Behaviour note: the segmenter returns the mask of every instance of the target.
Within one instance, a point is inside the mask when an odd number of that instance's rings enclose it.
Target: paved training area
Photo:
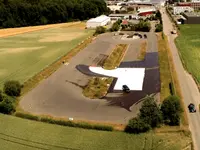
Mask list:
[[[90,120],[107,122],[120,123],[126,123],[130,118],[135,117],[141,106],[137,103],[145,94],[149,94],[159,92],[159,75],[158,60],[153,59],[158,59],[157,50],[157,46],[156,37],[154,33],[147,33],[148,38],[148,52],[145,61],[141,62],[135,61],[139,52],[140,47],[141,39],[133,41],[126,41],[113,38],[113,33],[106,33],[106,34],[98,36],[90,45],[80,52],[74,57],[69,61],[69,64],[64,65],[48,78],[40,83],[39,85],[23,97],[20,102],[20,107],[26,111],[30,112],[34,114],[46,114],[58,117],[71,117],[78,120]],[[109,55],[116,44],[124,44],[122,43],[130,44],[125,57],[120,67],[135,67],[150,68],[145,70],[145,75],[143,88],[145,89],[141,92],[134,92],[134,91],[129,94],[118,93],[112,91],[112,86],[109,94],[103,99],[92,100],[83,96],[82,93],[82,89],[87,83],[91,76],[86,75],[90,71],[83,72],[87,69],[87,66],[94,65],[101,65],[104,59]],[[154,86],[158,86],[158,89],[152,88]],[[94,75],[91,72],[90,75]]]

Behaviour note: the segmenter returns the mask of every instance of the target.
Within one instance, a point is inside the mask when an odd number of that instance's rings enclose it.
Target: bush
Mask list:
[[[147,96],[145,100],[142,105],[141,109],[140,110],[139,118],[143,120],[146,124],[149,124],[152,128],[157,127],[162,123],[162,114],[159,108],[154,99],[155,98],[151,96]]]
[[[181,112],[183,111],[180,103],[180,99],[176,96],[170,96],[166,98],[163,102],[161,108],[161,110],[163,114],[163,119],[165,120],[165,124],[166,123],[173,126],[174,125],[180,125],[180,120]]]
[[[3,99],[0,103],[0,113],[6,114],[10,114],[15,111],[15,108],[14,99],[6,95],[3,95]]]
[[[4,83],[4,91],[7,95],[12,96],[20,96],[22,85],[17,81],[11,80],[13,81],[8,81]]]
[[[17,116],[18,117],[27,119],[32,120],[38,121],[41,119],[37,116],[36,116],[29,114],[17,112],[16,111],[15,116]]]
[[[125,132],[130,133],[135,133],[137,134],[149,131],[150,129],[150,125],[145,123],[144,121],[139,118],[134,118],[128,121],[130,122],[128,124],[125,128]]]
[[[151,26],[149,22],[147,21],[140,21],[138,24],[134,25],[134,30],[137,31],[149,32],[151,28]]]
[[[118,31],[120,29],[120,25],[117,23],[119,22],[115,22],[112,26],[110,30],[111,32]]]
[[[3,100],[3,94],[1,90],[0,91],[0,102],[4,101]]]
[[[161,24],[157,24],[156,27],[155,32],[159,32],[163,31],[163,25]]]
[[[106,31],[106,29],[104,27],[100,26],[99,26],[96,28],[95,35],[105,33]]]

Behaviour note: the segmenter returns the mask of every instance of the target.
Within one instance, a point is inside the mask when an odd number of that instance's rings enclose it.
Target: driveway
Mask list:
[[[139,108],[137,105],[131,106],[136,103],[135,99],[131,99],[131,94],[128,101],[124,98],[120,98],[120,92],[117,99],[110,98],[93,100],[86,98],[82,95],[82,87],[86,85],[90,77],[82,73],[76,69],[77,65],[83,64],[88,65],[95,64],[97,60],[101,57],[109,54],[116,44],[123,43],[130,44],[129,48],[125,57],[123,61],[134,61],[137,53],[135,50],[138,49],[140,40],[130,41],[124,41],[117,39],[113,38],[113,34],[107,33],[108,34],[101,35],[87,47],[70,60],[68,65],[64,65],[48,78],[40,83],[40,84],[21,99],[20,104],[21,108],[26,111],[35,114],[46,114],[51,115],[57,117],[71,117],[77,120],[89,120],[106,122],[119,123],[123,124],[127,123],[129,119],[135,116],[139,110]],[[150,41],[153,39],[149,38],[148,44],[148,48],[149,52],[155,52],[156,50],[155,41]],[[129,109],[132,106],[131,112]],[[153,35],[147,35],[150,37]],[[131,55],[133,57],[131,60]],[[117,102],[122,101],[119,103]]]
[[[162,9],[162,14],[164,26],[164,32],[167,36],[169,45],[173,58],[174,64],[177,74],[179,80],[185,106],[186,111],[189,119],[189,127],[192,133],[192,137],[194,142],[194,146],[196,150],[200,150],[200,126],[200,116],[199,112],[192,114],[189,113],[188,110],[187,106],[191,103],[194,103],[197,107],[198,110],[200,95],[198,88],[193,79],[184,69],[181,61],[179,57],[178,51],[174,42],[174,40],[176,36],[172,35],[171,34],[170,32],[173,28],[172,24],[168,16],[167,17],[167,13],[163,7]]]

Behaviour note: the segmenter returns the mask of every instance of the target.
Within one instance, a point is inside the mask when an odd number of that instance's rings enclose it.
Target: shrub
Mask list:
[[[125,132],[130,133],[134,133],[138,134],[144,132],[146,132],[150,130],[150,125],[145,123],[142,119],[138,118],[134,118],[128,121],[130,122],[128,124],[125,128]]]
[[[134,25],[134,30],[137,31],[149,32],[151,28],[150,22],[146,21],[140,21],[138,24]]]
[[[176,96],[170,96],[166,98],[163,102],[161,108],[161,110],[163,114],[163,119],[165,120],[165,124],[166,123],[173,126],[174,125],[180,125],[180,116],[182,111],[183,111],[180,103],[180,99]]]
[[[18,81],[11,80],[13,81],[6,81],[4,84],[4,91],[7,95],[12,96],[20,96],[22,86],[21,85]]]
[[[162,114],[159,108],[154,99],[155,98],[151,96],[147,96],[145,100],[142,105],[142,106],[140,110],[139,118],[143,120],[145,123],[149,124],[152,128],[157,127],[162,123]]]
[[[163,25],[161,24],[157,24],[156,27],[155,32],[159,32],[163,31]]]
[[[99,26],[96,28],[95,35],[105,33],[106,31],[106,29],[104,27],[100,26]]]
[[[13,98],[10,97],[6,95],[3,95],[3,99],[0,103],[0,112],[6,114],[10,114],[15,111],[15,106]]]
[[[3,94],[1,90],[0,91],[0,102],[4,101],[3,100]]]
[[[32,120],[38,121],[41,119],[37,116],[36,116],[29,114],[17,112],[16,111],[15,116],[17,116],[18,117],[27,119]]]
[[[110,30],[111,32],[118,31],[120,29],[120,25],[117,23],[119,22],[115,22],[112,26]]]

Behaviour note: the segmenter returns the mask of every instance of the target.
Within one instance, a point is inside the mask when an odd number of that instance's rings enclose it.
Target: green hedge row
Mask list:
[[[180,29],[177,23],[171,13],[169,9],[166,7],[166,11],[170,17],[172,21],[173,21],[175,25],[178,30]]]
[[[65,126],[81,128],[88,129],[98,130],[107,131],[112,131],[115,129],[112,126],[104,125],[91,124],[84,122],[82,122],[76,123],[72,121],[62,120],[56,120],[52,118],[48,117],[41,117],[25,113],[17,112],[16,111],[15,116],[28,119],[31,120],[39,121],[47,123],[60,125]]]

